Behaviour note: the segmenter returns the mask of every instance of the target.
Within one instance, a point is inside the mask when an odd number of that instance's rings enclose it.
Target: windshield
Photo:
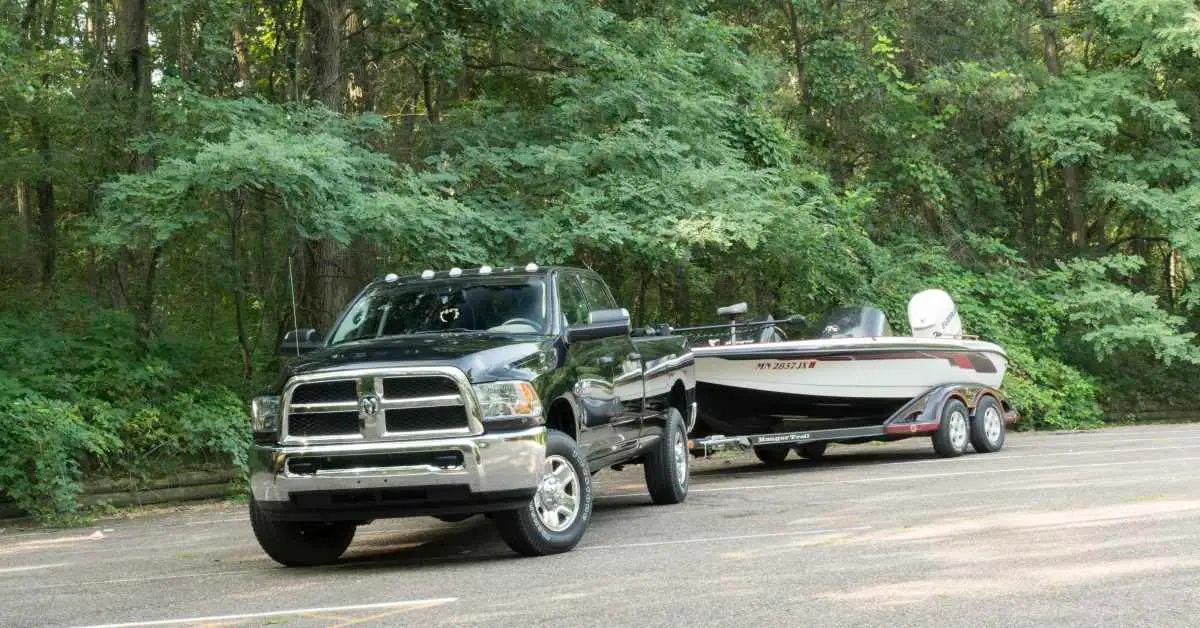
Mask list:
[[[545,333],[547,325],[545,287],[541,278],[510,278],[502,280],[481,281],[478,277],[456,281],[450,280],[405,285],[379,284],[368,288],[352,305],[331,336],[331,344],[384,336],[429,333],[445,333],[479,331],[528,334]]]

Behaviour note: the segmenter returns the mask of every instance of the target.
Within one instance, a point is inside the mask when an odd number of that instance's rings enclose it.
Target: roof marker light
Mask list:
[[[435,274],[433,270],[426,269],[421,273],[421,278],[427,280],[433,278]]]
[[[487,265],[484,265],[479,268],[478,273],[481,275],[488,275],[492,273],[493,268]]]
[[[395,273],[388,273],[385,277],[385,281],[389,283],[396,282],[400,277]]]
[[[538,265],[535,263],[530,262],[532,263],[527,264],[525,268],[526,273],[527,272],[536,272],[538,269]]]
[[[455,267],[450,269],[449,274],[450,277],[459,277],[462,273],[462,268]]]

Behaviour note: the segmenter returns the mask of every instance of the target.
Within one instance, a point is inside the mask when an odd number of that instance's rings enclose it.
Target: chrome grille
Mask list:
[[[285,391],[284,441],[296,442],[362,440],[398,440],[474,434],[483,432],[469,384],[460,370],[447,367],[377,369],[297,376]]]

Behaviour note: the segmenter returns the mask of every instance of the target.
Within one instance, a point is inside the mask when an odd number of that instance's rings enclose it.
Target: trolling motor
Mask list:
[[[736,322],[736,317],[748,311],[748,306],[746,302],[738,302],[740,303],[718,308],[717,312],[718,316],[729,317],[730,344],[736,344],[737,339],[736,332],[737,323]]]

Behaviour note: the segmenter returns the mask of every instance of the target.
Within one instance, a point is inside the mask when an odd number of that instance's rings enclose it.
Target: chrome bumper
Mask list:
[[[250,462],[250,483],[254,499],[260,502],[287,502],[293,493],[365,489],[466,486],[472,494],[534,490],[539,483],[545,456],[546,431],[544,426],[520,431],[474,436],[413,441],[295,446],[254,446]],[[463,459],[462,466],[446,467],[426,465],[340,469],[321,471],[314,474],[295,474],[288,472],[287,460],[294,456],[347,457],[366,454],[388,454],[460,451]]]

